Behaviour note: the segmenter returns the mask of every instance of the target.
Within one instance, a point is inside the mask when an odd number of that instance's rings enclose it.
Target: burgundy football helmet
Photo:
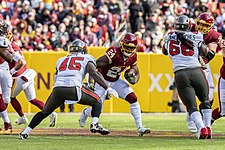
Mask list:
[[[69,51],[70,53],[75,52],[81,52],[83,54],[87,54],[87,50],[86,43],[79,39],[77,39],[73,41],[70,46]]]
[[[214,19],[210,13],[209,13],[206,12],[201,14],[197,17],[196,22],[196,30],[203,33],[204,34],[205,34],[209,33],[214,23]]]
[[[131,33],[127,33],[121,38],[120,43],[121,47],[121,51],[124,55],[124,56],[128,57],[133,56],[131,55],[135,53],[133,52],[135,52],[138,45],[138,43],[137,39],[135,35]]]

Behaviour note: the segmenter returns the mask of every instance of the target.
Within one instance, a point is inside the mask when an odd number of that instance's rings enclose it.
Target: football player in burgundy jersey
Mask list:
[[[137,54],[135,53],[137,46],[137,40],[135,35],[131,33],[126,33],[122,38],[120,41],[120,46],[113,46],[108,49],[105,54],[106,55],[101,56],[96,62],[98,71],[102,74],[104,78],[110,86],[118,92],[120,98],[124,99],[126,101],[130,104],[130,110],[133,117],[136,123],[136,125],[138,129],[138,134],[139,136],[143,136],[145,134],[150,133],[150,129],[143,127],[142,123],[141,112],[140,106],[138,102],[137,97],[132,89],[127,82],[120,77],[121,73],[127,69],[130,68],[130,70],[127,75],[134,79],[132,84],[133,84],[137,83],[139,79],[139,70],[137,64]],[[84,108],[79,121],[81,127],[84,127],[86,120],[88,116],[91,117],[91,108]],[[95,85],[95,93],[99,95],[101,99],[103,105],[106,98],[106,96],[105,89],[101,87],[97,82]]]
[[[212,27],[214,23],[214,19],[210,13],[209,13],[206,12],[199,15],[196,20],[196,23],[192,25],[192,27],[191,31],[194,32],[199,32],[203,33],[203,36],[205,44],[208,46],[209,52],[207,56],[205,58],[204,56],[201,58],[199,59],[203,59],[203,65],[207,64],[206,65],[206,69],[205,72],[209,87],[209,99],[212,105],[213,101],[214,85],[211,70],[209,65],[209,61],[214,58],[216,51],[217,53],[218,46],[221,41],[222,37],[220,33],[213,29],[212,28]],[[196,132],[196,128],[193,122],[190,118],[188,114],[186,120],[188,125],[188,129],[192,132]],[[213,119],[218,113],[218,109],[216,109],[217,110],[214,110],[212,115]],[[200,108],[201,110],[201,105]]]
[[[201,20],[198,21],[199,25],[197,25],[197,30],[199,31],[203,31],[204,29],[205,33],[204,40],[207,45],[208,45],[209,49],[215,51],[213,52],[217,52],[218,48],[219,47],[223,48],[224,46],[224,40],[222,40],[222,35],[215,30],[210,28],[211,26],[212,28],[212,24],[214,21],[214,19],[212,23],[211,24],[210,19],[212,20],[213,18],[208,14],[204,14],[204,16],[202,15],[201,19],[205,21],[205,26],[208,25],[208,28],[204,27],[203,28],[204,22],[201,26]],[[215,108],[212,113],[212,122],[213,122],[222,116],[224,116],[225,114],[225,105],[223,104],[225,101],[224,97],[223,99],[223,94],[225,87],[224,80],[225,78],[224,65],[223,65],[220,70],[220,75],[218,87],[218,94],[220,105],[220,110],[219,108]],[[224,60],[224,48],[222,51],[223,58]],[[211,95],[209,96],[213,95],[213,92],[210,92]],[[207,63],[207,58],[206,61]],[[210,86],[210,83],[209,84]]]
[[[26,139],[32,130],[45,118],[50,114],[57,108],[66,101],[70,101],[71,104],[76,102],[83,105],[89,105],[93,108],[91,113],[92,115],[92,122],[89,130],[93,133],[97,132],[103,135],[109,134],[108,129],[103,128],[99,123],[99,117],[101,113],[102,105],[99,96],[92,91],[82,86],[82,81],[88,72],[93,78],[101,87],[105,89],[107,94],[112,95],[118,98],[118,93],[108,85],[100,73],[97,72],[96,67],[96,63],[94,57],[88,54],[87,55],[86,45],[82,40],[76,39],[71,43],[70,50],[70,54],[64,57],[59,58],[56,64],[56,70],[54,86],[52,91],[45,105],[44,109],[36,114],[33,118],[28,126],[19,135],[19,139]]]
[[[208,95],[209,95],[209,89],[208,84],[205,78],[205,75],[202,70],[201,65],[198,59],[199,55],[206,56],[208,55],[208,51],[207,47],[204,43],[203,36],[201,33],[196,33],[190,32],[189,28],[190,20],[187,16],[183,15],[176,18],[174,27],[175,31],[167,34],[169,34],[168,38],[164,45],[162,50],[164,55],[169,55],[172,61],[173,65],[173,69],[175,77],[174,77],[179,95],[186,108],[189,113],[191,118],[194,122],[197,127],[198,133],[197,135],[199,139],[207,139],[205,138],[212,139],[211,120],[211,112],[212,114],[211,106]],[[196,100],[196,95],[201,103],[202,111],[201,109],[202,117],[198,110]],[[191,45],[186,45],[185,39],[191,42]]]
[[[224,95],[225,91],[225,40],[223,39],[222,39],[219,45],[220,45],[220,48],[222,48],[223,64],[220,69],[220,74],[218,86],[218,91],[219,105],[220,103],[219,107],[214,109],[212,113],[212,123],[216,120],[224,116],[225,116],[225,93]]]
[[[4,128],[3,132],[5,133],[9,133],[12,132],[12,126],[9,120],[6,108],[5,101],[10,102],[11,89],[12,85],[12,79],[11,75],[9,71],[9,67],[7,62],[11,62],[13,61],[15,62],[15,66],[14,70],[18,70],[21,66],[22,68],[23,62],[21,56],[15,53],[11,53],[8,51],[6,50],[11,46],[10,44],[10,40],[7,36],[8,30],[8,25],[3,21],[5,20],[0,19],[0,62],[0,86],[1,90],[0,97],[0,114],[4,122]]]

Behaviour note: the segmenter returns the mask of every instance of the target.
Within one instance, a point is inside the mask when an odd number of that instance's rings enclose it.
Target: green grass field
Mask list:
[[[130,137],[126,136],[103,136],[96,134],[92,134],[85,136],[55,136],[33,135],[31,134],[27,140],[19,140],[17,135],[0,135],[0,150],[69,150],[136,150],[147,150],[151,149],[155,150],[160,149],[170,150],[185,149],[194,149],[198,150],[200,149],[205,150],[210,149],[210,150],[214,149],[219,150],[225,148],[225,118],[221,118],[221,119],[215,122],[213,126],[213,132],[215,135],[212,140],[198,140],[194,135],[186,136],[177,136],[172,134],[168,136],[151,136],[151,134],[143,137],[134,136]],[[185,118],[185,114],[170,114],[166,113],[158,114],[151,113],[149,114],[143,114],[143,125],[152,129],[152,134],[157,133],[157,131],[167,131],[173,133],[173,131],[178,131],[185,135],[185,134],[189,135],[186,125]],[[133,119],[130,114],[105,114],[103,113],[100,119],[101,124],[112,131],[119,130],[127,130],[136,131],[136,127]],[[80,113],[59,113],[58,121],[56,127],[57,128],[79,128],[78,121]],[[48,123],[49,119],[47,118],[36,128],[43,128],[48,127]],[[17,116],[15,113],[10,113],[10,118],[13,123]],[[19,128],[22,130],[26,125],[18,126],[13,124],[15,130]],[[88,130],[91,119],[89,119],[85,128]],[[26,115],[30,121],[34,114]]]

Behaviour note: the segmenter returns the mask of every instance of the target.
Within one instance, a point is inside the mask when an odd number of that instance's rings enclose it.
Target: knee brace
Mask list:
[[[209,100],[208,100],[201,102],[201,106],[200,104],[201,109],[211,109],[211,104]]]
[[[129,94],[128,94],[125,99],[125,100],[131,104],[137,102],[137,98],[134,92],[133,92]]]

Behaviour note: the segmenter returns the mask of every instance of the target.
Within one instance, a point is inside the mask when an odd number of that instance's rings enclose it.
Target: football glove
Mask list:
[[[106,95],[107,93],[106,97],[111,98],[111,96],[114,96],[115,98],[119,98],[119,96],[117,92],[115,91],[117,90],[115,90],[110,87],[106,90]]]
[[[91,90],[93,93],[95,91],[95,87],[94,84],[91,84],[87,82],[85,82],[81,85],[87,89]]]

